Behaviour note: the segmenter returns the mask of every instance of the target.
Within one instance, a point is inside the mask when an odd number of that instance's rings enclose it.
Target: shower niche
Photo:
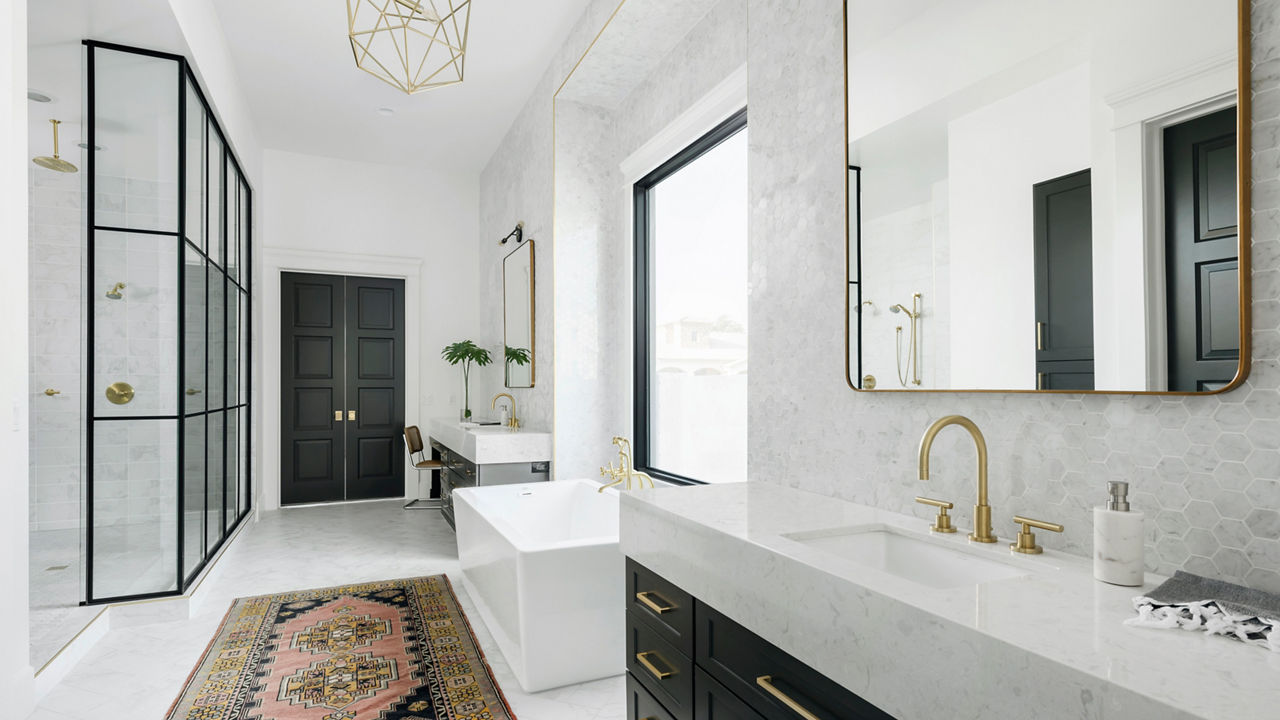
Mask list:
[[[249,421],[251,190],[186,60],[179,56],[86,41],[87,105],[87,168],[86,376],[88,383],[85,438],[85,602],[89,604],[183,593],[250,510]]]

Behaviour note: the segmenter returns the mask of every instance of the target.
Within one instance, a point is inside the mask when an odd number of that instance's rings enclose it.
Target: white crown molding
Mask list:
[[[626,184],[630,185],[673,156],[720,123],[748,104],[748,67],[744,64],[734,71],[704,96],[660,131],[656,135],[621,162],[619,166]]]

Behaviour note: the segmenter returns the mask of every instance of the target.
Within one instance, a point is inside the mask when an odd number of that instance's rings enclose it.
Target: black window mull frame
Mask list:
[[[651,461],[652,423],[651,408],[652,350],[654,346],[654,331],[652,319],[654,293],[653,220],[653,191],[661,182],[684,168],[747,127],[747,108],[744,107],[635,183],[633,187],[634,221],[634,361],[633,396],[634,426],[633,459],[636,468],[659,480],[676,485],[703,485],[704,481],[654,467]]]

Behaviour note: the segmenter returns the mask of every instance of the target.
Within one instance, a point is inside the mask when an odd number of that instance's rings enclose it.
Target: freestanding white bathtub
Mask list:
[[[597,491],[601,485],[588,479],[458,489],[453,492],[458,548],[464,585],[525,692],[531,692],[618,675],[625,671],[625,570],[618,539],[619,505],[616,490]]]

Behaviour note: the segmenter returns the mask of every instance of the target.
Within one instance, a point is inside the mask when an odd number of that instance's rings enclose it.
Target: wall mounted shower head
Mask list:
[[[910,310],[906,308],[901,304],[895,304],[890,307],[890,311],[896,313],[900,312],[904,314],[909,318],[915,318],[915,314]]]
[[[126,284],[122,282],[117,282],[106,294],[107,298],[115,300],[122,299],[123,295],[120,291],[126,287]]]

